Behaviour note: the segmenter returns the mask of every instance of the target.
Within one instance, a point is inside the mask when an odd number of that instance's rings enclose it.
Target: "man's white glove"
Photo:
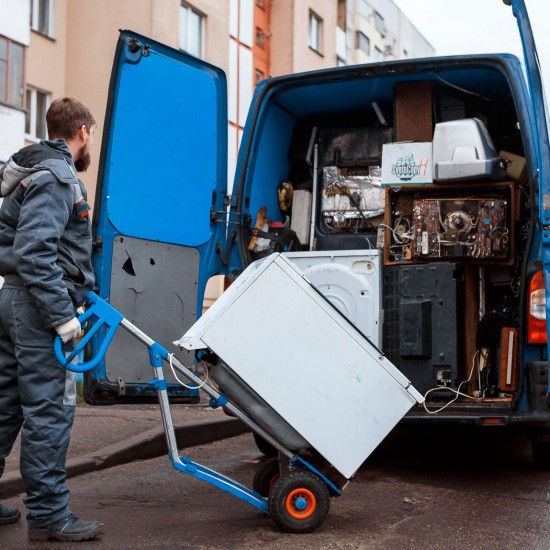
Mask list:
[[[76,317],[67,322],[60,325],[54,327],[56,331],[59,335],[64,343],[66,343],[74,339],[81,331],[81,325]]]

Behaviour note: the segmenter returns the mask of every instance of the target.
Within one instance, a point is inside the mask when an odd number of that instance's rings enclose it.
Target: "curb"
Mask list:
[[[164,428],[154,428],[143,433],[131,437],[125,440],[94,452],[67,460],[66,465],[67,479],[90,472],[98,471],[137,460],[145,460],[158,457],[168,453]],[[228,418],[215,421],[207,420],[181,424],[174,427],[177,440],[182,449],[237,436],[250,431],[250,429],[238,419]],[[5,474],[0,480],[0,499],[8,498],[24,492],[23,481],[18,471],[13,471]]]

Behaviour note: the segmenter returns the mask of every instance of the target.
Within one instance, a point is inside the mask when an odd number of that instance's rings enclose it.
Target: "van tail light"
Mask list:
[[[546,299],[543,272],[538,270],[531,280],[529,291],[529,297],[528,328],[527,339],[528,343],[537,344],[547,344],[546,311]]]

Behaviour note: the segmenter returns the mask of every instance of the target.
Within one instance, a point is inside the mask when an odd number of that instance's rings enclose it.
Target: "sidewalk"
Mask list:
[[[159,405],[119,405],[100,407],[78,404],[66,464],[67,478],[137,460],[143,460],[167,454],[167,448]],[[185,448],[239,435],[247,431],[247,427],[239,421],[224,414],[222,409],[212,409],[205,404],[197,405],[171,405],[171,411],[179,450],[183,452]],[[10,455],[6,460],[6,468],[0,482],[0,500],[21,493],[24,487],[19,473],[19,455],[20,447],[18,439]]]

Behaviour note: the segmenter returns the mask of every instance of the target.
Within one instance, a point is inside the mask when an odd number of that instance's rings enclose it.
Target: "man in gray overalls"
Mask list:
[[[94,282],[91,260],[91,229],[85,188],[76,173],[89,167],[95,120],[89,110],[80,102],[71,98],[59,98],[52,103],[46,115],[49,139],[22,149],[11,157],[0,171],[0,189],[3,201],[0,211],[0,274],[6,279],[0,293],[0,476],[5,468],[5,461],[21,428],[21,452],[20,469],[25,487],[29,539],[75,541],[95,538],[102,531],[102,524],[79,519],[73,515],[68,503],[70,494],[65,484],[65,464],[76,403],[76,378],[57,363],[53,350],[53,339],[58,333],[66,344],[82,330],[74,312],[84,301]],[[19,509],[0,505],[0,526],[17,522],[21,515]]]

